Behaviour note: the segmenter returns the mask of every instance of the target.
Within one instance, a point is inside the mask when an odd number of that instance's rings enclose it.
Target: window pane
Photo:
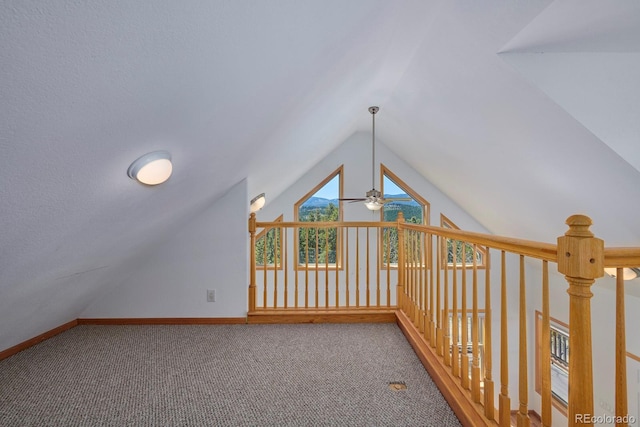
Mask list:
[[[307,264],[311,265],[320,264],[324,265],[329,264],[336,265],[337,261],[338,236],[337,228],[316,227],[298,229],[298,265]],[[340,194],[340,173],[339,172],[307,198],[297,204],[297,216],[299,222],[334,222],[340,220],[339,200]]]
[[[410,199],[408,200],[399,200],[386,202],[382,208],[383,214],[383,221],[397,221],[399,211],[403,213],[405,221],[409,223],[424,224],[424,206],[417,201],[411,196],[407,190],[400,186],[395,182],[385,173],[383,176],[383,190],[385,199]],[[397,246],[397,229],[393,228],[391,229],[385,228],[383,231],[383,250],[382,254],[383,264],[397,265],[398,261]],[[421,254],[419,253],[416,258],[421,259]],[[421,244],[417,247],[420,253]]]

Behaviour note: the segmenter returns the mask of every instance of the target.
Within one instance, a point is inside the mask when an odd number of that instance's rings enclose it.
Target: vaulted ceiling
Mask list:
[[[425,1],[339,0],[208,1],[4,1],[0,3],[0,297],[0,310],[44,283],[60,283],[56,291],[76,294],[93,287],[66,286],[71,277],[87,272],[96,286],[106,281],[107,267],[122,266],[216,200],[237,182],[247,178],[250,194],[265,192],[273,199],[351,134],[371,129],[367,106],[380,105],[376,130],[380,140],[494,233],[551,242],[566,230],[562,221],[572,213],[585,213],[594,218],[596,234],[615,245],[637,245],[640,240],[640,88],[640,3],[635,0]],[[127,167],[136,157],[159,148],[172,152],[175,173],[159,192],[144,188],[126,176]]]

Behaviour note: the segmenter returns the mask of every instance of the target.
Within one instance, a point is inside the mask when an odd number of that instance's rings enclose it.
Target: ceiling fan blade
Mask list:
[[[339,198],[338,201],[348,201],[352,202],[359,201],[364,201],[368,199],[364,198]]]
[[[384,202],[389,203],[387,202],[400,201],[411,201],[414,199],[408,198],[384,198]]]

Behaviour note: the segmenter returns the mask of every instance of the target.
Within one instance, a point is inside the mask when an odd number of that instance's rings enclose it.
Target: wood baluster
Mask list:
[[[449,275],[448,262],[445,261],[444,278],[443,305],[443,309],[441,313],[442,320],[443,336],[442,350],[445,366],[451,366],[451,333],[448,319],[449,313],[448,303],[449,285]],[[455,266],[453,268],[453,275],[456,275]]]
[[[370,306],[370,249],[370,229],[368,226],[366,229],[366,307],[369,308]]]
[[[387,250],[386,255],[387,292],[387,307],[391,307],[391,270],[390,266],[391,262],[391,228],[387,228],[386,231],[387,232],[386,245]],[[398,304],[398,302],[395,303]]]
[[[419,246],[420,238],[420,232],[416,231],[414,239],[414,272],[415,294],[416,301],[415,306],[416,307],[415,314],[415,323],[418,328],[420,332],[424,332],[421,319],[422,307],[422,294],[421,290],[420,269],[420,244]]]
[[[405,293],[405,258],[404,231],[401,227],[404,222],[404,216],[401,210],[397,215],[398,257],[398,264],[397,273],[398,277],[397,294],[397,304],[400,309],[406,312],[404,293]]]
[[[282,236],[283,252],[285,253],[280,253],[280,265],[283,265],[284,273],[284,307],[288,309],[288,298],[289,300],[288,291],[288,267],[287,248],[288,244],[287,233],[287,229],[280,228],[279,231]]]
[[[494,389],[494,382],[492,378],[492,320],[490,275],[491,271],[490,249],[487,246],[485,256],[485,315],[484,330],[485,334],[483,343],[484,347],[484,362],[485,368],[484,391],[484,403],[485,415],[489,420],[494,420],[495,416]]]
[[[405,280],[406,284],[407,306],[407,313],[409,318],[414,321],[413,313],[414,311],[413,288],[412,264],[413,260],[412,245],[412,241],[413,231],[407,229],[405,242],[406,248],[405,257],[406,271]]]
[[[546,427],[551,426],[552,417],[551,370],[551,341],[550,324],[549,299],[548,261],[543,261],[542,306],[541,345],[539,350],[540,354],[541,384],[541,417],[542,425]]]
[[[336,228],[336,241],[335,264],[335,306],[336,308],[340,307],[340,302],[339,279],[339,268],[338,247],[341,243],[341,239],[338,239],[338,230],[340,230],[340,236],[344,235],[343,234],[342,228]]]
[[[381,298],[381,290],[380,261],[379,250],[377,250],[376,253],[376,308],[381,306],[380,302]],[[375,234],[376,239],[378,242],[380,234],[376,228],[375,230]],[[376,244],[376,248],[380,248],[378,244]]]
[[[298,253],[293,255],[293,261],[294,265],[293,269],[294,279],[294,290],[295,288],[294,304],[295,308],[299,308],[299,281],[298,266],[301,264],[299,247],[299,243],[297,244],[294,243],[294,252],[296,247],[298,249]],[[298,239],[298,243],[300,240],[300,234],[299,229],[293,229],[292,234],[294,239]]]
[[[264,239],[263,262],[263,304],[262,308],[268,308],[268,279],[267,256],[267,239],[268,231],[265,231],[263,238]]]
[[[306,235],[305,268],[305,308],[309,308],[309,234],[310,228],[305,228],[306,232],[305,235]]]
[[[425,277],[423,276],[424,270],[425,261],[424,254],[424,240],[425,238],[424,233],[420,233],[417,247],[418,249],[418,275],[419,297],[419,304],[420,308],[419,315],[419,328],[420,332],[424,335],[426,330],[425,324],[426,306],[426,298]]]
[[[325,308],[328,308],[329,304],[329,241],[328,237],[330,229],[327,227],[324,228],[325,232],[325,299]]]
[[[422,267],[423,275],[424,301],[423,302],[424,312],[423,316],[424,326],[424,337],[427,343],[430,339],[430,322],[429,318],[430,314],[429,307],[430,298],[429,289],[430,282],[429,281],[429,270],[428,266],[430,261],[428,249],[428,243],[430,240],[430,235],[423,233],[422,257],[423,263]]]
[[[356,227],[356,248],[355,252],[356,260],[356,276],[355,278],[356,282],[355,293],[356,293],[355,297],[355,301],[356,307],[360,307],[360,290],[359,286],[360,280],[359,281],[360,263],[359,238],[359,227]]]
[[[453,343],[452,352],[453,356],[452,367],[452,374],[456,377],[460,377],[460,356],[462,340],[460,338],[460,325],[458,317],[458,286],[457,249],[456,251],[457,241],[451,240],[452,248],[452,265],[454,266],[453,275],[453,287],[452,291],[453,295],[453,308],[452,315]],[[447,263],[448,261],[448,253],[447,255]]]
[[[319,308],[319,262],[318,258],[319,248],[319,229],[316,225],[315,230],[315,287],[315,303],[314,301],[315,308]]]
[[[615,393],[615,413],[617,420],[616,427],[627,426],[627,423],[620,422],[629,414],[627,405],[628,400],[627,393],[626,352],[625,311],[625,302],[623,268],[617,268],[616,275],[616,356],[615,358],[616,364],[615,376],[616,380]]]
[[[569,337],[569,346],[571,353],[569,360],[569,389],[568,418],[569,426],[592,425],[592,422],[584,422],[584,415],[593,415],[593,386],[592,353],[591,318],[590,300],[593,295],[590,289],[596,278],[604,275],[604,243],[601,239],[595,238],[589,227],[592,223],[591,219],[583,215],[573,215],[566,220],[569,230],[562,236],[557,239],[558,271],[564,275],[569,285],[569,323],[571,330]]]
[[[349,228],[346,228],[345,235],[345,264],[346,262],[345,269],[345,292],[346,308],[350,307],[350,291],[349,268],[350,264],[349,255]]]
[[[415,268],[415,241],[416,233],[413,229],[408,232],[409,236],[408,243],[408,252],[409,256],[408,265],[408,275],[409,287],[410,317],[415,326],[417,321],[416,312],[417,312],[416,305],[416,291]]]
[[[248,297],[249,301],[248,311],[253,313],[256,309],[256,294],[257,290],[256,283],[256,239],[255,235],[256,231],[256,214],[251,212],[248,223],[248,227],[250,236],[250,272]]]
[[[520,255],[520,284],[519,289],[520,293],[519,318],[519,410],[517,414],[517,427],[529,427],[530,421],[528,410],[528,401],[527,348],[526,312],[527,311],[526,302],[525,272],[524,255]]]
[[[273,296],[273,307],[276,308],[278,307],[278,279],[277,258],[278,236],[277,229],[274,228],[268,231],[273,231],[274,235],[274,265],[273,272],[274,270],[273,278],[274,283]],[[265,254],[267,247],[267,238],[268,232],[265,236]],[[265,271],[267,268],[267,264],[265,264]]]
[[[500,321],[501,327],[500,356],[500,371],[501,391],[499,397],[499,423],[500,427],[510,427],[511,423],[510,418],[511,405],[508,388],[508,381],[509,377],[508,366],[508,312],[506,269],[506,255],[504,249],[501,253],[501,317]]]
[[[433,235],[430,233],[429,240],[429,245],[431,258],[430,279],[430,316],[429,314],[430,334],[429,341],[432,347],[435,347],[436,343],[436,324],[434,319],[436,315],[435,304],[436,297],[434,291],[434,270],[436,270],[439,278],[439,268],[440,264],[439,257],[440,252],[436,247],[436,251],[433,251]],[[436,239],[436,245],[437,243],[437,237]]]
[[[442,329],[441,294],[441,280],[442,270],[444,267],[444,274],[446,274],[448,261],[444,259],[444,266],[442,266],[443,263],[442,256],[444,252],[446,258],[446,248],[442,248],[443,240],[441,236],[437,236],[437,261],[438,265],[436,291],[436,336],[435,345],[437,354],[442,356],[442,340],[443,342]]]
[[[478,313],[478,288],[477,265],[477,245],[473,243],[473,258],[472,269],[473,273],[472,294],[472,322],[471,326],[472,344],[472,358],[471,381],[471,386],[472,398],[474,402],[479,403],[481,399],[480,380],[479,349],[479,341],[478,330],[479,326]]]
[[[468,323],[467,300],[467,282],[466,259],[466,252],[467,246],[466,242],[460,242],[462,248],[461,271],[462,275],[461,294],[461,327],[462,331],[461,336],[461,383],[463,387],[468,390],[470,388],[469,369],[468,340]]]

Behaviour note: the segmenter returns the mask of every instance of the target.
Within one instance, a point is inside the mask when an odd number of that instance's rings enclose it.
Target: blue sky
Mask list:
[[[327,199],[335,199],[339,193],[338,178],[339,178],[337,174],[335,177],[319,190],[318,190],[314,196]],[[405,194],[405,192],[392,181],[386,177],[384,179],[384,194]],[[364,197],[364,194],[372,188],[363,188],[361,194],[345,194],[344,197]]]

